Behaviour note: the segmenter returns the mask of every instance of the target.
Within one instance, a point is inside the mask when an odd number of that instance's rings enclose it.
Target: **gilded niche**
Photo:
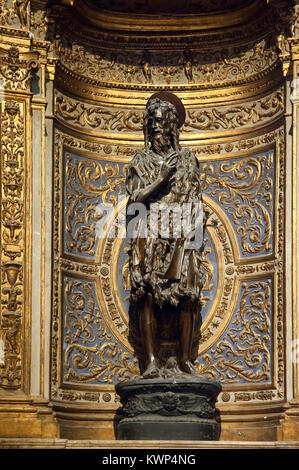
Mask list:
[[[269,400],[280,399],[284,393],[284,345],[283,330],[276,327],[283,324],[283,258],[284,230],[279,222],[284,216],[284,132],[281,126],[284,110],[284,90],[281,85],[282,67],[277,48],[275,36],[268,32],[258,40],[252,24],[247,31],[230,31],[223,43],[221,34],[211,36],[211,46],[199,36],[188,42],[173,37],[165,47],[165,42],[149,38],[124,38],[124,46],[120,52],[117,37],[90,34],[87,41],[77,33],[75,21],[69,18],[65,24],[65,33],[58,29],[51,46],[56,65],[55,110],[55,164],[54,239],[52,389],[52,396],[67,400],[105,401],[101,393],[113,390],[111,385],[139,374],[128,339],[128,300],[130,289],[130,279],[128,267],[128,245],[121,217],[126,200],[125,188],[126,166],[141,146],[143,104],[150,92],[163,88],[180,91],[188,114],[181,135],[182,146],[188,146],[200,162],[204,206],[208,217],[203,264],[205,272],[204,285],[201,295],[203,322],[196,366],[198,370],[221,382],[229,393],[222,401]],[[86,383],[94,395],[87,397]],[[257,19],[263,26],[270,18]],[[127,2],[118,2],[119,8],[126,7]]]

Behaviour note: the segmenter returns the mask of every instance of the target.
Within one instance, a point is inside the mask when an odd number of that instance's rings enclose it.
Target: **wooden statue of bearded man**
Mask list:
[[[152,96],[147,103],[144,119],[145,150],[137,153],[128,166],[126,187],[129,197],[127,208],[127,229],[131,222],[130,217],[136,213],[135,209],[143,205],[145,217],[140,218],[134,228],[134,234],[129,234],[131,241],[129,257],[130,280],[131,284],[130,313],[131,324],[129,337],[137,352],[143,377],[152,378],[174,374],[196,374],[194,363],[197,355],[200,326],[200,292],[203,284],[202,261],[204,222],[200,182],[200,173],[198,161],[188,148],[182,148],[179,143],[179,130],[185,119],[185,110],[179,98],[169,92],[161,92]]]

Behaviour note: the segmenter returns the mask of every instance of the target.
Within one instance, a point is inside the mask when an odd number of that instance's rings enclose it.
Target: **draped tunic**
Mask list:
[[[135,237],[132,238],[129,256],[129,265],[131,288],[131,301],[136,302],[140,301],[146,292],[151,292],[157,305],[162,308],[165,302],[175,306],[185,297],[199,305],[199,297],[203,278],[201,259],[204,227],[200,183],[200,174],[198,161],[188,148],[182,148],[179,153],[174,175],[168,183],[158,189],[144,202],[146,217],[138,221]],[[129,195],[127,210],[130,204],[136,202],[141,191],[153,183],[159,178],[161,166],[167,157],[158,155],[151,150],[138,152],[128,166],[126,184],[126,188]],[[179,213],[170,211],[170,217],[164,217],[169,208],[177,208]],[[182,223],[188,211],[189,226]],[[195,244],[190,243],[194,238],[196,231]],[[155,221],[154,234],[152,221]]]

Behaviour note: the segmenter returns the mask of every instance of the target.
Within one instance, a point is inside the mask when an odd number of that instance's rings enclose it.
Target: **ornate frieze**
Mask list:
[[[261,124],[265,124],[272,119],[277,118],[282,114],[284,107],[282,90],[278,90],[270,95],[251,102],[248,102],[244,105],[209,107],[202,108],[202,104],[193,109],[188,107],[185,124],[182,129],[182,138],[184,138],[184,133],[199,131],[228,131],[246,126],[253,126]],[[137,109],[132,111],[130,107],[123,109],[106,106],[94,106],[71,98],[56,91],[55,104],[55,111],[57,118],[66,124],[79,129],[96,129],[97,132],[125,132],[129,133],[142,132],[142,126],[143,112]]]
[[[85,80],[89,78],[100,85],[107,82],[119,84],[132,83],[152,85],[189,84],[209,83],[213,87],[233,82],[237,83],[257,79],[261,76],[271,71],[278,58],[275,44],[265,40],[240,47],[233,47],[211,51],[202,51],[187,49],[182,51],[161,53],[146,51],[119,52],[102,49],[96,49],[76,43],[65,44],[59,37],[54,43],[57,56],[61,65],[66,69],[76,74],[79,80]]]

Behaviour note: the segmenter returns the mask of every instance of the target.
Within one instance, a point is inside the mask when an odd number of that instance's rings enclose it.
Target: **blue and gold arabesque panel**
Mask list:
[[[277,148],[273,145],[265,150],[251,155],[201,161],[202,183],[205,209],[209,217],[203,259],[205,274],[204,288],[201,295],[203,324],[198,357],[196,364],[198,371],[218,380],[228,389],[237,390],[276,389],[279,381],[279,359],[276,354],[277,293],[281,281],[277,269],[279,265],[278,197],[279,181]],[[138,375],[138,366],[128,339],[128,313],[130,285],[128,266],[128,243],[119,214],[123,213],[126,201],[125,186],[126,163],[101,159],[65,149],[62,156],[63,182],[62,188],[63,210],[61,215],[62,239],[62,262],[61,381],[65,386],[74,387],[84,384],[94,386],[115,383]],[[110,209],[104,214],[105,205]]]

